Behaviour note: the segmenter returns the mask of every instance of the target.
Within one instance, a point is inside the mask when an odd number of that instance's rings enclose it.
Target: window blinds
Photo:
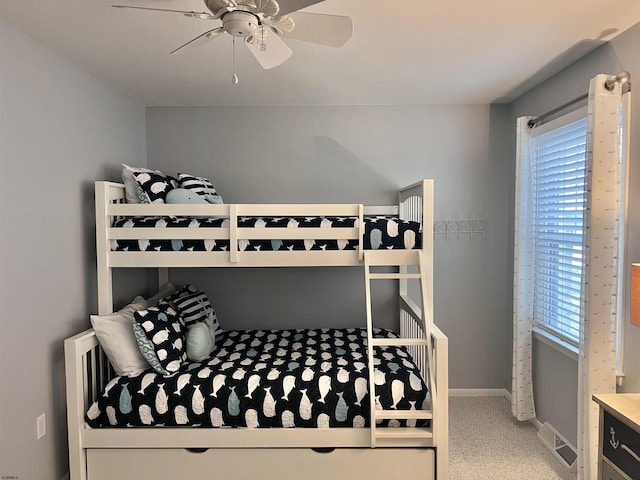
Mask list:
[[[531,156],[533,164],[533,201],[531,205],[533,215],[534,257],[534,287],[533,310],[534,322],[565,340],[577,345],[579,341],[583,260],[583,233],[585,198],[586,141],[587,122],[582,109],[578,119],[557,127],[550,124],[531,134]]]

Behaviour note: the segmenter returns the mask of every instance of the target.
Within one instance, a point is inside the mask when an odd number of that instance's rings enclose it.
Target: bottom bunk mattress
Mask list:
[[[104,391],[88,410],[86,420],[91,427],[177,426],[266,428],[273,427],[368,427],[370,422],[369,405],[366,329],[349,328],[345,329],[315,329],[223,331],[215,341],[218,346],[207,360],[197,363],[187,363],[175,374],[165,377],[151,370],[134,377],[116,377],[109,382]],[[427,388],[418,368],[405,347],[374,347],[375,400],[377,408],[405,410],[421,409],[428,399]],[[396,338],[397,334],[385,329],[374,329],[374,338]],[[379,421],[379,426],[407,426],[407,421],[394,419],[389,421]],[[414,419],[408,426],[417,425]]]

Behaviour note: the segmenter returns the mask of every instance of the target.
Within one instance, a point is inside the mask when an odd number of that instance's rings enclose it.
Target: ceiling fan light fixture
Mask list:
[[[255,34],[259,26],[258,19],[253,13],[237,10],[226,13],[222,18],[224,31],[235,37],[242,37],[244,38]]]

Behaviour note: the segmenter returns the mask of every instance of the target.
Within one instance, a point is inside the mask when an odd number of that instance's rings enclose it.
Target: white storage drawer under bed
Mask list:
[[[435,477],[435,455],[433,449],[405,448],[339,448],[326,452],[318,452],[308,448],[214,449],[198,452],[181,449],[109,449],[88,449],[88,480],[152,480],[198,479],[249,480],[261,479],[294,480],[332,480],[366,478],[373,480],[379,479],[400,478],[404,480],[422,480]]]

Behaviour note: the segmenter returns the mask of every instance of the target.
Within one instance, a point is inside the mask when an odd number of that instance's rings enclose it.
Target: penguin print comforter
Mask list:
[[[103,393],[86,414],[87,423],[93,427],[173,426],[266,428],[275,427],[365,427],[369,425],[369,407],[366,329],[339,329],[223,331],[216,343],[217,347],[208,360],[198,363],[187,363],[174,375],[165,377],[150,370],[137,377],[116,377],[106,387]],[[405,347],[374,347],[375,404],[384,409],[420,409],[427,398],[427,389],[417,367]],[[386,329],[374,329],[374,337],[395,338],[396,334]],[[393,419],[379,425],[406,426],[406,422]]]
[[[364,218],[365,227],[363,249],[421,249],[421,225],[417,222],[404,221],[392,216],[370,216]],[[146,240],[120,240],[111,240],[111,250],[116,251],[229,251],[229,240]],[[352,228],[357,226],[358,217],[238,217],[238,228],[269,227],[305,229],[311,227]],[[297,240],[239,240],[238,247],[240,251],[336,250],[354,250],[358,248],[358,240],[305,240],[301,230],[301,238]],[[155,217],[136,217],[120,219],[114,223],[114,227],[135,227],[158,228],[189,227],[226,228],[229,223],[229,218]]]

